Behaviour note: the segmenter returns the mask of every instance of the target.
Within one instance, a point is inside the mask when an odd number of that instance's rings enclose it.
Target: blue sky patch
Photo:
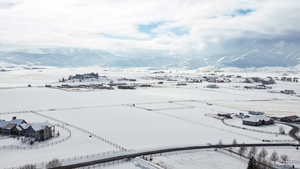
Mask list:
[[[254,11],[253,9],[240,9],[236,11],[238,12],[237,13],[241,15],[246,15]]]
[[[232,13],[228,16],[230,16],[234,17],[239,16],[244,16],[249,14],[255,11],[254,9],[239,9],[237,10],[236,10]]]
[[[184,35],[189,34],[189,29],[188,29],[184,27],[176,27],[171,29],[170,28],[170,32],[171,32],[179,36],[180,36]]]
[[[158,27],[164,23],[165,22],[161,22],[161,21],[159,22],[152,22],[148,24],[139,24],[138,27],[138,31],[144,33],[148,34],[153,35],[153,34],[152,30]]]

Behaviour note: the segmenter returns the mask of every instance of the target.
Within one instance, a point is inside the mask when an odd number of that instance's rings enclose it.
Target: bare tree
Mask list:
[[[273,151],[270,157],[270,161],[271,161],[275,164],[279,159],[279,157],[276,151]]]
[[[279,134],[280,134],[284,135],[285,133],[285,131],[283,127],[281,125],[279,128]]]
[[[234,139],[232,143],[232,145],[236,145],[237,143],[236,139]],[[233,148],[234,149],[233,147],[232,147],[230,147],[228,148],[231,153]]]
[[[248,156],[250,158],[251,157],[255,157],[257,152],[257,148],[254,146],[250,148]]]
[[[36,166],[32,164],[27,164],[29,165],[25,165],[21,167],[18,168],[20,169],[36,169]]]
[[[238,151],[238,154],[241,156],[243,156],[247,150],[247,148],[242,146],[241,146]]]
[[[260,162],[263,162],[261,161],[265,160],[266,156],[267,158],[268,153],[265,148],[263,148],[258,155],[258,159],[256,159]]]
[[[237,140],[235,138],[232,143],[234,145],[238,144],[237,143]]]
[[[287,155],[281,155],[280,157],[282,162],[286,164],[287,163],[289,159]]]
[[[58,159],[54,159],[50,161],[46,164],[46,167],[47,169],[50,168],[58,167],[62,165],[62,164]]]

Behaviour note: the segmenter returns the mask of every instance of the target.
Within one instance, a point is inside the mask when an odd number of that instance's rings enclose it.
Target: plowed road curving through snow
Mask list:
[[[128,160],[143,156],[158,154],[174,152],[192,150],[210,149],[219,148],[241,147],[292,147],[299,148],[300,144],[292,144],[284,143],[282,144],[240,144],[220,145],[215,145],[197,146],[179,147],[167,148],[148,150],[142,151],[138,151],[125,153],[122,155],[117,155],[100,159],[96,160],[83,162],[75,164],[67,165],[58,167],[50,168],[53,169],[70,169],[89,166],[116,161],[123,160]]]

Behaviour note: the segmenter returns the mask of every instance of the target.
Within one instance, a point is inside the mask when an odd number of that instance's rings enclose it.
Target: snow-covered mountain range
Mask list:
[[[0,50],[0,61],[14,64],[33,65],[58,66],[60,67],[69,66],[92,66],[94,65],[120,67],[175,67],[196,68],[206,66],[213,66],[248,67],[262,67],[271,66],[288,67],[300,64],[300,47],[299,49],[297,43],[288,43],[284,41],[271,42],[265,41],[253,41],[247,43],[235,41],[224,46],[220,47],[212,45],[204,52],[200,52],[189,55],[171,55],[170,52],[164,51],[142,51],[138,50],[130,53],[120,54],[117,55],[107,51],[95,49],[77,48],[65,48],[67,47],[51,48],[19,49],[17,50]]]

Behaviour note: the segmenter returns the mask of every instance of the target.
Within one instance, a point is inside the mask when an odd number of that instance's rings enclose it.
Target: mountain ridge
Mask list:
[[[128,67],[174,67],[195,68],[207,66],[238,67],[242,68],[257,67],[270,67],[274,66],[279,67],[291,67],[300,64],[300,49],[298,49],[297,44],[287,43],[283,41],[273,43],[256,42],[258,43],[252,46],[248,44],[242,44],[238,47],[235,45],[230,43],[222,49],[211,53],[197,53],[187,56],[175,56],[170,54],[166,51],[156,51],[152,50],[144,51],[137,50],[134,52],[117,55],[105,50],[82,48],[68,48],[64,47],[50,48],[21,49],[8,51],[0,51],[0,61],[14,64],[54,66],[63,67],[97,66]],[[213,51],[216,46],[212,46],[207,49]]]

